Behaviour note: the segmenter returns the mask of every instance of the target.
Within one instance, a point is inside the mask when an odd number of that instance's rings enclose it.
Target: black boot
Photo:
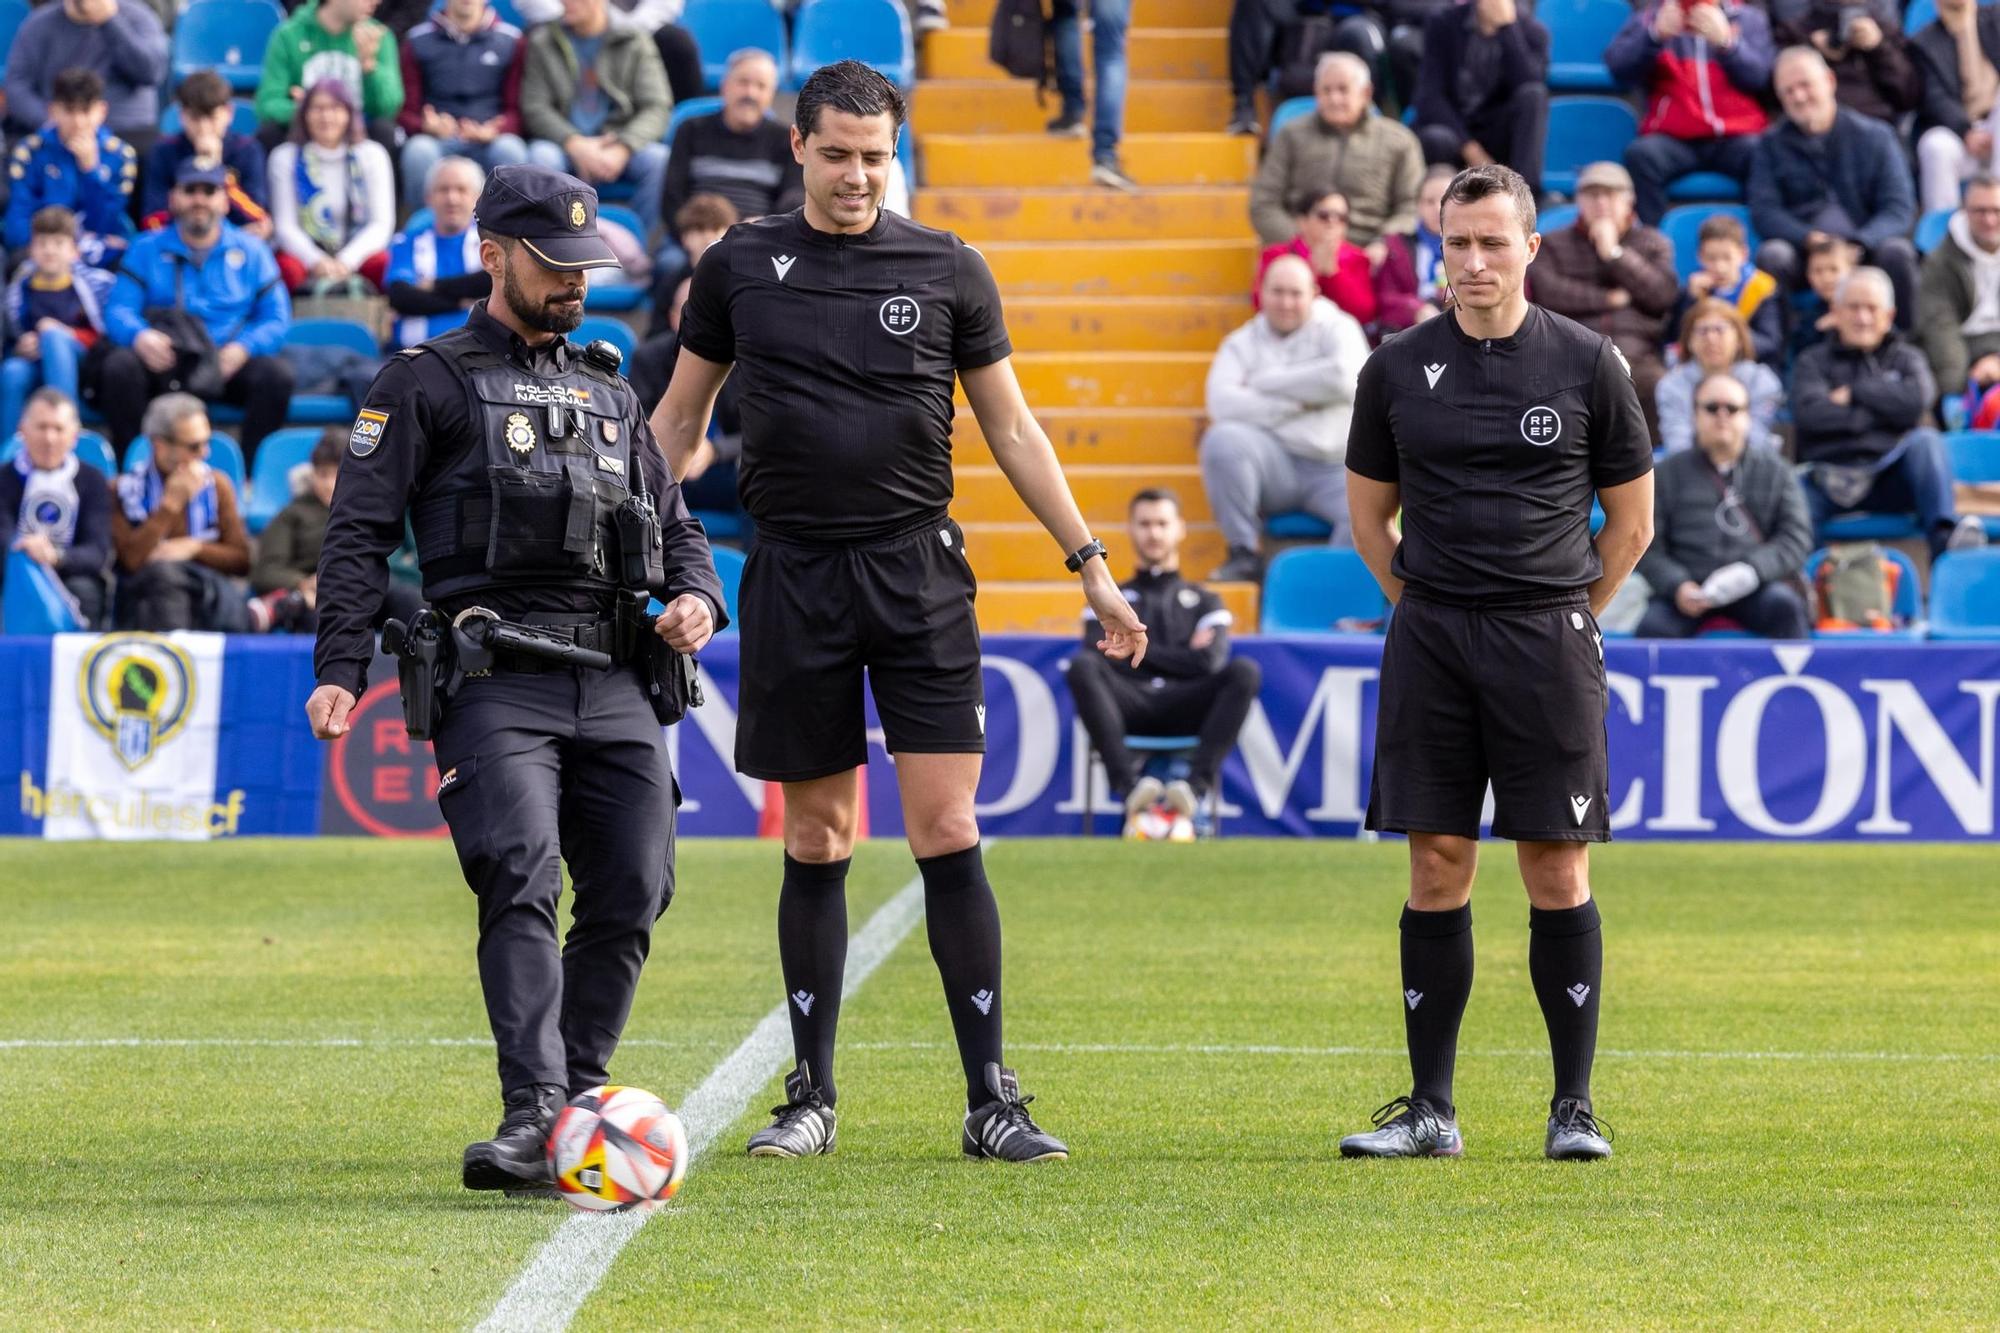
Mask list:
[[[532,1085],[505,1093],[506,1111],[494,1138],[467,1146],[463,1162],[463,1185],[468,1189],[539,1193],[552,1189],[553,1171],[547,1152],[548,1138],[556,1117],[567,1101],[566,1090],[550,1085]]]

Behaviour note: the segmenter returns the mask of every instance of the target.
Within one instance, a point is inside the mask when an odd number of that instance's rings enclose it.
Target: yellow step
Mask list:
[[[1084,602],[1077,579],[1062,581],[998,581],[979,588],[976,605],[982,633],[1030,633],[1078,636]],[[1208,584],[1232,613],[1238,632],[1247,632],[1257,624],[1257,588],[1255,584],[1234,582]]]
[[[1041,134],[1060,106],[1054,97],[1038,104],[1033,85],[1026,80],[998,81],[987,79],[939,79],[920,82],[913,99],[910,122],[924,134]],[[1166,132],[1211,132],[1226,126],[1232,106],[1228,84],[1210,81],[1136,81],[1128,85],[1124,129],[1126,134]]]
[[[1171,80],[1227,80],[1228,70],[1226,25],[1177,29],[1153,27],[1130,30],[1127,40],[1128,79],[1132,81]],[[920,50],[922,78],[992,80],[1005,76],[1003,71],[988,59],[989,30],[967,27],[935,32],[926,37]]]
[[[975,245],[1043,239],[1067,241],[1081,236],[1103,241],[1134,240],[1221,240],[1253,236],[1248,219],[1248,189],[1239,187],[1150,188],[1142,192],[1123,192],[1098,188],[1038,191],[927,187],[915,193],[916,219],[926,225],[951,230]]]
[[[1061,571],[1062,552],[1039,524],[993,523],[963,523],[965,547],[981,585],[1000,580],[1045,580]],[[1199,578],[1222,563],[1226,556],[1226,541],[1212,523],[1191,523],[1181,553],[1183,567],[1190,578]],[[1109,549],[1108,561],[1116,577],[1122,580],[1134,572],[1135,562],[1130,540],[1122,523],[1115,527],[1105,526],[1096,533]]]
[[[1259,249],[1255,240],[1207,242],[1007,242],[980,247],[1003,294],[1010,296],[1115,296],[1249,297]]]
[[[1246,297],[1239,295],[1201,298],[1153,297],[1086,298],[1030,297],[1007,301],[1005,311],[1008,328],[1017,353],[1103,350],[1212,352],[1226,335],[1247,320],[1253,312]]]
[[[1087,141],[1032,134],[980,136],[926,135],[923,140],[923,182],[928,187],[978,186],[1024,188],[1090,186],[1091,152]],[[1127,136],[1119,147],[1121,163],[1127,175],[1143,186],[1168,185],[1246,184],[1256,169],[1257,140],[1215,132],[1202,134],[1136,134]]]
[[[1199,408],[1088,409],[1032,404],[1037,419],[1049,437],[1065,467],[1087,464],[1195,464],[1199,439],[1207,418]],[[993,460],[974,415],[961,405],[953,423],[954,460],[957,466],[991,466]]]
[[[1225,27],[1228,21],[1231,7],[1229,0],[1143,0],[1133,18],[1150,27]],[[995,0],[947,0],[947,13],[953,28],[974,27],[984,30],[989,27],[996,7]]]
[[[1205,379],[1213,355],[1205,352],[1029,352],[1014,357],[1014,367],[1028,401],[1035,405],[1099,408],[1164,407],[1200,408],[1205,402]]]
[[[1123,525],[1133,493],[1150,486],[1163,486],[1173,489],[1180,499],[1184,516],[1190,523],[1213,521],[1198,467],[1191,464],[1180,466],[1129,466],[1077,467],[1065,469],[1070,488],[1086,520],[1095,526]],[[1025,523],[1034,521],[1002,472],[996,467],[961,466],[955,469],[955,499],[951,510],[961,523]]]

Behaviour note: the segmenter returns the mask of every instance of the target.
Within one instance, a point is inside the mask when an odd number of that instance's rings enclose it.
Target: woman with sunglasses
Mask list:
[[[1366,327],[1376,319],[1378,306],[1370,261],[1365,251],[1348,240],[1349,203],[1340,191],[1329,189],[1322,192],[1309,191],[1293,199],[1291,210],[1298,224],[1294,239],[1267,247],[1261,257],[1253,290],[1253,304],[1261,309],[1261,292],[1264,274],[1274,260],[1287,253],[1305,259],[1312,269],[1321,294]]]
[[[1755,359],[1753,338],[1745,319],[1732,304],[1715,298],[1703,298],[1691,304],[1683,318],[1680,332],[1681,362],[1661,379],[1655,391],[1662,448],[1670,454],[1685,451],[1695,443],[1694,400],[1697,386],[1710,374],[1728,374],[1740,383],[1748,395],[1748,447],[1782,451],[1782,443],[1773,426],[1784,399],[1784,385],[1775,371]]]

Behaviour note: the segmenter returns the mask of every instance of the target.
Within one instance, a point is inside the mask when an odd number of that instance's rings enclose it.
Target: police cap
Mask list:
[[[518,239],[544,268],[567,271],[619,265],[608,244],[599,236],[597,223],[598,197],[593,187],[574,176],[533,165],[504,165],[491,171],[475,207],[475,221],[482,234]]]

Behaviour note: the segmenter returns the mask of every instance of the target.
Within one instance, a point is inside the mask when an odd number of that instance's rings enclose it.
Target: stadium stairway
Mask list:
[[[1085,516],[1110,548],[1113,571],[1123,579],[1133,566],[1123,521],[1130,494],[1148,485],[1168,485],[1181,496],[1191,531],[1183,563],[1198,578],[1224,558],[1197,467],[1205,375],[1215,347],[1250,314],[1247,295],[1258,251],[1247,221],[1248,183],[1255,169],[1257,140],[1220,133],[1230,111],[1225,27],[1229,0],[1145,0],[1128,35],[1129,76],[1122,164],[1142,188],[1128,194],[1091,186],[1089,141],[1047,136],[1057,99],[1038,105],[1032,84],[1008,78],[986,59],[993,0],[947,0],[952,28],[926,37],[911,116],[918,133],[922,187],[914,195],[917,220],[958,232],[988,258],[1006,302],[1017,368],[1028,398],[1053,441]],[[1081,605],[1075,582],[1062,576],[1058,552],[1001,475],[962,396],[954,432],[959,518],[980,584],[980,623],[986,632],[1076,633]],[[1243,628],[1257,624],[1254,584],[1217,585]]]

